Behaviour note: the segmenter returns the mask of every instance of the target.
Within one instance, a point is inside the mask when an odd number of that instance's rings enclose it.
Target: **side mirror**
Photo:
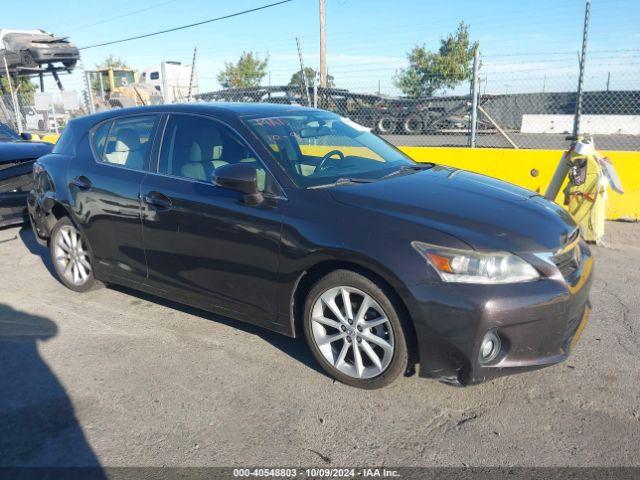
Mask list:
[[[26,132],[22,132],[20,135],[20,137],[24,140],[30,141],[33,139],[33,135],[30,133]]]
[[[243,193],[245,205],[258,205],[263,201],[263,197],[258,189],[257,180],[257,171],[255,166],[245,163],[238,163],[224,165],[215,169],[213,176],[213,183],[218,186]]]

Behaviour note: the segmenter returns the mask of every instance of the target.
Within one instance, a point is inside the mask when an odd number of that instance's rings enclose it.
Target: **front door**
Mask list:
[[[163,136],[157,174],[150,173],[143,181],[141,190],[144,242],[150,282],[153,286],[171,292],[184,301],[254,323],[276,328],[276,297],[281,221],[281,198],[268,194],[274,181],[246,143],[230,128],[211,118],[181,114],[169,115]],[[256,206],[245,205],[241,193],[218,187],[211,182],[213,172],[218,166],[238,162],[254,163],[258,169],[259,186],[265,193],[265,202]]]
[[[147,275],[142,238],[142,226],[140,216],[140,185],[146,174],[154,132],[160,115],[137,115],[113,119],[102,123],[91,131],[88,142],[82,148],[87,151],[78,152],[77,162],[69,162],[68,176],[75,218],[88,238],[94,258],[94,266],[100,278],[113,277],[143,281]]]

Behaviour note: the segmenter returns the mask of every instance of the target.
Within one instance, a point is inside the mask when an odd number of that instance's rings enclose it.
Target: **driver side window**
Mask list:
[[[265,191],[268,175],[264,167],[247,146],[237,135],[225,126],[213,120],[187,115],[171,115],[166,125],[160,154],[159,173],[184,178],[205,182],[211,182],[215,169],[225,165],[235,163],[253,163],[257,170],[258,185],[259,191]]]

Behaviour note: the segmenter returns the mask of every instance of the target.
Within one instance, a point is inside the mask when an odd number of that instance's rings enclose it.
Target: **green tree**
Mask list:
[[[18,76],[18,83],[15,82],[13,77],[11,78],[12,86],[17,95],[21,105],[29,105],[33,104],[33,94],[36,89],[36,85],[26,76]],[[5,92],[10,92],[9,85],[6,75],[0,77],[0,81]]]
[[[126,62],[119,57],[115,57],[113,54],[109,54],[100,64],[96,64],[97,69],[107,68],[111,67],[117,69],[128,69],[130,68]]]
[[[442,39],[440,47],[437,53],[428,51],[425,45],[414,47],[408,54],[409,66],[405,69],[400,69],[394,78],[394,84],[406,95],[413,97],[420,97],[431,96],[439,89],[452,89],[460,83],[472,78],[472,63],[475,50],[479,47],[477,42],[471,42],[469,36],[469,27],[462,21],[455,32]]]
[[[304,75],[308,87],[313,87],[315,84],[317,76],[317,72],[313,68],[305,67],[304,70]],[[301,72],[298,70],[292,75],[288,85],[303,88],[302,77]],[[327,75],[327,87],[332,88],[335,86],[334,77],[330,75]]]
[[[268,62],[268,58],[260,59],[258,55],[252,52],[243,52],[237,63],[229,62],[225,62],[225,69],[219,73],[217,77],[218,82],[225,88],[245,88],[258,87],[267,73]]]

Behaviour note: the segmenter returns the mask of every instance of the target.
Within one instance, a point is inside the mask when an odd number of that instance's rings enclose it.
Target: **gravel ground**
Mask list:
[[[204,466],[283,465],[353,466],[358,465],[426,466],[494,465],[581,466],[640,465],[640,259],[640,224],[607,223],[607,248],[595,248],[597,275],[592,294],[594,312],[573,357],[561,365],[468,388],[456,388],[414,376],[377,391],[361,391],[334,382],[318,370],[303,342],[134,292],[105,288],[85,294],[71,293],[53,278],[43,260],[48,252],[36,244],[29,229],[9,228],[0,232],[0,465]]]

